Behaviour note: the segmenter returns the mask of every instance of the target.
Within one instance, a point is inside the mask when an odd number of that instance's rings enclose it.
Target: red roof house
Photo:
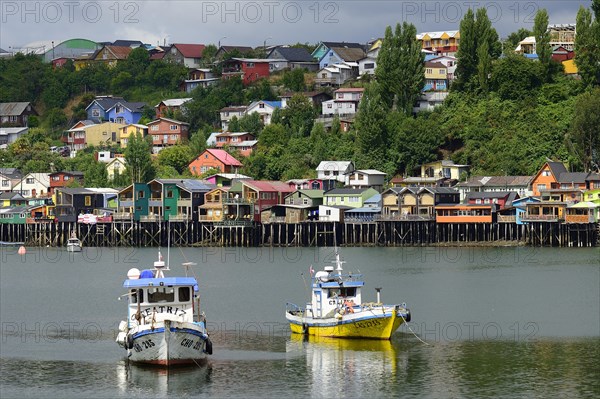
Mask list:
[[[224,173],[237,173],[238,168],[243,167],[242,163],[224,150],[218,149],[207,149],[188,165],[190,172],[194,175],[201,175],[211,169],[217,169]]]

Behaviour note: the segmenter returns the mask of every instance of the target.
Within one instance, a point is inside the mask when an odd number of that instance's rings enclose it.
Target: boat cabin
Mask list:
[[[329,318],[333,317],[340,312],[353,312],[353,306],[360,306],[362,302],[361,289],[364,285],[361,274],[342,274],[342,262],[336,253],[336,261],[337,267],[335,271],[333,266],[326,266],[323,271],[319,271],[314,275],[312,285],[312,295],[311,302],[307,304],[307,312],[312,312],[313,318]]]
[[[160,270],[143,270],[136,279],[135,271],[128,273],[128,278],[123,285],[128,291],[129,304],[128,309],[128,323],[130,328],[138,324],[149,324],[167,319],[185,322],[194,322],[194,302],[195,294],[198,290],[198,285],[196,279],[192,277],[171,277],[165,278]]]

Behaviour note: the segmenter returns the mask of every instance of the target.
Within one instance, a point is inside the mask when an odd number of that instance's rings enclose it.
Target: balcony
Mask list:
[[[177,204],[178,207],[191,207],[192,205],[192,200],[190,199],[178,199]]]
[[[526,214],[520,218],[522,221],[539,222],[557,222],[563,219],[557,215],[544,215],[530,214]]]
[[[162,198],[150,198],[148,202],[148,205],[151,207],[162,207]]]
[[[129,207],[133,207],[133,200],[130,199],[122,200],[120,198],[118,202],[120,207],[125,207],[125,208]]]
[[[132,213],[128,212],[121,212],[117,213],[114,213],[113,216],[113,220],[131,220],[133,216]]]
[[[595,221],[593,215],[566,215],[565,223],[583,223],[585,224],[588,223],[594,223]]]
[[[191,215],[181,214],[177,214],[179,215],[173,215],[169,217],[169,221],[178,222],[180,222],[191,221],[192,219]]]
[[[497,218],[498,223],[516,223],[516,216],[514,215],[503,215],[499,214],[498,213]]]
[[[145,216],[141,216],[140,218],[140,222],[159,222],[163,221],[163,219],[161,215],[149,215]]]
[[[235,198],[223,198],[222,204],[232,205],[239,204],[251,205],[255,203],[256,201],[255,199]]]

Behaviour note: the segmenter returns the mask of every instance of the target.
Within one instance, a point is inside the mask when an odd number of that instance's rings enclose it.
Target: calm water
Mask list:
[[[386,303],[407,303],[413,314],[410,330],[403,325],[390,342],[332,340],[308,341],[290,335],[283,313],[286,301],[302,304],[307,300],[308,266],[319,269],[332,259],[332,249],[216,249],[171,249],[171,274],[183,271],[179,264],[187,260],[199,263],[194,268],[200,284],[202,305],[207,316],[215,350],[208,367],[167,371],[130,366],[114,340],[118,323],[125,315],[126,302],[117,300],[123,292],[121,285],[129,267],[148,268],[156,256],[156,249],[86,249],[79,255],[53,249],[30,249],[25,257],[18,256],[15,249],[0,249],[0,397],[263,397],[508,397],[600,397],[600,249],[465,248],[342,248],[346,271],[362,271],[368,284],[363,295],[366,302],[375,300],[375,287],[383,287],[382,298]]]

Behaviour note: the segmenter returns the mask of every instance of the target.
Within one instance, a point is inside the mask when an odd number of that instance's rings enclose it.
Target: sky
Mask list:
[[[467,9],[485,7],[496,29],[502,38],[522,27],[531,29],[536,11],[545,7],[551,24],[574,23],[579,5],[589,7],[592,1],[574,0],[522,1],[518,0],[480,1],[476,0],[438,1],[349,0],[327,1],[306,0],[288,1],[261,0],[251,1],[149,0],[118,1],[114,0],[80,1],[72,0],[40,1],[0,0],[0,48],[12,52],[39,41],[59,43],[70,38],[84,38],[96,41],[113,41],[119,39],[139,40],[151,44],[190,43],[253,46],[302,43],[317,43],[321,41],[341,41],[365,43],[383,35],[386,26],[405,21],[415,24],[418,32],[458,30],[459,24]]]

